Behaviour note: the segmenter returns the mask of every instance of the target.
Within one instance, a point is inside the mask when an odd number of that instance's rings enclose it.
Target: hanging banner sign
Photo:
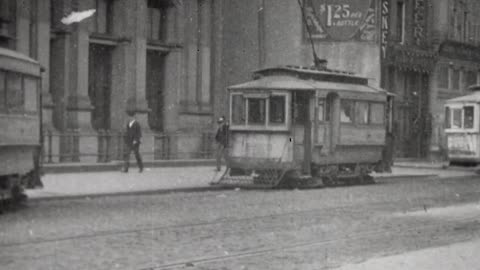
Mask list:
[[[421,46],[425,43],[426,29],[426,21],[427,23],[426,16],[426,5],[425,0],[415,0],[414,4],[415,4],[414,8],[413,21],[413,36],[415,43],[417,46]]]
[[[304,0],[305,6],[305,12],[307,19],[307,24],[312,34],[312,38],[328,41],[376,41],[376,22],[375,1],[369,0]]]
[[[390,5],[389,0],[382,0],[381,3],[381,38],[380,36],[381,50],[382,58],[385,59],[387,55],[388,37],[390,29],[389,21]]]

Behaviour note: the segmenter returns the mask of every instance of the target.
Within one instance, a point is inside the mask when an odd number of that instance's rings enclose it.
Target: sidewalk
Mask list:
[[[403,254],[371,259],[363,263],[344,265],[336,270],[381,270],[385,269],[394,270],[415,269],[422,270],[433,270],[437,269],[448,270],[465,270],[480,269],[480,256],[478,256],[480,249],[480,240],[475,240],[470,242],[460,243],[447,246],[430,248],[426,249],[408,252]]]
[[[223,172],[216,172],[213,166],[187,166],[185,167],[163,167],[149,168],[142,173],[138,173],[137,169],[132,168],[129,173],[123,173],[119,170],[103,171],[95,171],[63,173],[48,173],[43,176],[42,181],[44,185],[43,189],[26,190],[30,199],[38,199],[80,197],[107,195],[181,192],[218,190],[220,187],[208,185],[212,181],[216,181],[222,176]],[[459,177],[476,175],[473,171],[430,168],[431,169],[419,168],[393,167],[391,173],[371,174],[377,179],[387,178],[412,177],[420,177],[437,176],[442,178],[453,177]]]
[[[30,199],[37,199],[92,196],[120,194],[152,193],[161,192],[163,193],[185,191],[197,191],[218,189],[218,187],[214,187],[208,184],[220,178],[223,172],[216,172],[212,166],[193,166],[191,167],[175,167],[149,168],[145,169],[143,173],[139,173],[137,168],[131,168],[129,173],[124,173],[119,170],[96,172],[70,173],[57,173],[45,174],[42,178],[44,187],[40,189],[27,190],[27,194]]]

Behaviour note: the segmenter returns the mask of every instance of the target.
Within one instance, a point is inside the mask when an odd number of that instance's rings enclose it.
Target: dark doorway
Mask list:
[[[90,44],[89,49],[89,96],[93,106],[92,117],[92,125],[95,130],[106,130],[110,129],[111,81],[111,74],[112,70],[111,65],[112,51],[112,47],[103,45],[94,44]]]
[[[393,132],[395,139],[395,156],[405,158],[425,158],[428,153],[429,139],[431,126],[429,115],[429,104],[428,97],[429,87],[428,83],[429,79],[427,74],[410,71],[397,71],[396,72],[397,83],[390,89],[395,89],[394,123]]]

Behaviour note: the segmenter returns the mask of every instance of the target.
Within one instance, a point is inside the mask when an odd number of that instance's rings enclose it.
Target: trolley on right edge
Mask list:
[[[228,87],[230,100],[230,118],[229,151],[227,161],[227,171],[217,184],[230,186],[263,188],[282,187],[314,187],[328,185],[370,183],[374,180],[368,175],[374,171],[381,171],[391,158],[392,146],[387,135],[391,129],[391,113],[393,97],[387,91],[368,85],[368,79],[346,72],[334,70],[293,66],[282,66],[260,70],[254,73],[254,80]]]
[[[463,96],[447,100],[445,106],[445,132],[447,139],[448,157],[450,164],[476,165],[480,163],[480,85],[475,85],[468,88],[473,91],[473,93]]]

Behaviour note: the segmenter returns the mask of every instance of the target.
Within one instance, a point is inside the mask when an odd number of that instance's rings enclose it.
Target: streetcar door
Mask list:
[[[326,124],[324,126],[325,131],[324,136],[322,151],[323,155],[330,155],[335,151],[336,145],[338,141],[340,126],[340,99],[337,93],[332,92],[327,94],[325,101],[325,113],[324,120]]]
[[[292,121],[293,125],[294,141],[294,158],[296,162],[301,162],[302,166],[302,170],[304,174],[310,174],[310,168],[312,157],[312,127],[310,111],[310,106],[311,99],[314,95],[310,92],[294,92],[292,101],[293,105],[293,117]]]

